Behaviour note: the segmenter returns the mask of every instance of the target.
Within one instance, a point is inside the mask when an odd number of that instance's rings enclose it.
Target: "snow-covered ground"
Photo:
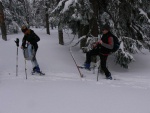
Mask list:
[[[51,35],[46,35],[45,30],[39,29],[34,29],[36,33],[40,36],[41,40],[39,43],[39,49],[37,53],[37,59],[39,63],[41,70],[47,74],[45,76],[33,75],[30,74],[32,67],[31,62],[27,60],[27,68],[28,78],[26,81],[25,72],[25,62],[23,56],[22,51],[19,47],[19,53],[18,66],[19,64],[18,76],[16,76],[16,56],[17,48],[14,41],[17,37],[22,41],[23,34],[21,33],[13,35],[8,35],[8,41],[4,41],[0,39],[0,101],[0,113],[150,113],[150,73],[150,53],[144,50],[145,54],[140,53],[135,55],[136,62],[132,63],[129,69],[124,69],[114,63],[113,59],[113,55],[109,57],[108,64],[109,69],[112,73],[113,78],[115,78],[118,80],[108,80],[102,79],[102,74],[98,82],[96,80],[96,74],[93,74],[93,71],[80,70],[84,73],[84,78],[80,78],[80,76],[73,60],[69,52],[69,45],[63,46],[58,44],[58,36],[57,30],[51,30]],[[85,54],[82,53],[78,46],[72,48],[72,52],[76,60],[79,65],[84,63],[85,58]],[[64,34],[65,42],[67,43],[71,40],[73,36]]]

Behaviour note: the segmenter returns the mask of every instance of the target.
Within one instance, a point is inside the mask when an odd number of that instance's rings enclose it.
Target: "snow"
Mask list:
[[[150,23],[150,20],[146,12],[143,11],[143,9],[139,8],[140,14],[145,16],[149,23]]]
[[[136,61],[131,64],[129,69],[124,69],[114,63],[113,58],[115,56],[111,55],[108,60],[108,66],[112,74],[113,78],[116,78],[118,80],[107,80],[103,79],[104,76],[100,75],[98,83],[96,80],[96,74],[93,74],[93,71],[81,70],[82,74],[83,72],[85,77],[81,78],[73,60],[69,52],[69,45],[63,46],[58,44],[58,34],[56,29],[51,31],[51,35],[46,35],[45,30],[39,29],[32,29],[40,36],[41,40],[39,43],[39,49],[37,53],[37,59],[39,63],[41,70],[47,74],[45,76],[33,75],[30,74],[32,67],[31,62],[27,60],[27,68],[28,78],[26,81],[25,74],[25,65],[22,50],[18,48],[19,52],[19,56],[18,63],[19,66],[18,71],[18,76],[16,76],[16,54],[17,48],[14,41],[17,37],[22,41],[23,34],[21,33],[12,35],[8,35],[8,41],[4,41],[0,38],[0,101],[0,113],[150,113],[150,96],[150,75],[149,77],[150,69],[149,71],[150,63],[150,53],[145,50],[143,54],[141,53],[134,55]],[[71,48],[73,54],[77,64],[83,64],[86,55],[82,53],[78,46],[76,46]],[[69,42],[73,36],[64,34],[64,41]],[[75,39],[73,43],[77,43]]]
[[[74,1],[73,0],[69,0],[65,2],[65,4],[64,8],[62,12],[63,13],[68,10],[70,6]]]
[[[79,0],[67,0],[64,5],[64,7],[61,12],[62,13],[67,12],[65,11],[69,11],[68,10],[71,5],[75,5],[78,1]],[[55,11],[63,5],[63,2],[66,0],[62,0],[58,3],[57,7],[50,13],[56,12]]]

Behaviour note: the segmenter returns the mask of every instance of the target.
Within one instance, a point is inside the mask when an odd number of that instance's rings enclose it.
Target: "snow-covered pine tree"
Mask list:
[[[66,26],[71,29],[73,34],[77,34],[79,38],[85,35],[91,34],[97,36],[98,36],[98,30],[94,24],[97,24],[94,14],[94,13],[91,7],[92,7],[90,1],[88,0],[60,0],[60,1],[57,6],[52,12],[55,16],[57,16],[63,25],[63,26],[67,27]],[[84,38],[86,39],[81,40],[80,45],[81,48],[85,46],[86,40],[88,38]]]
[[[120,44],[120,49],[115,53],[116,63],[121,65],[121,67],[128,68],[128,64],[135,60],[132,54],[138,53],[140,51],[144,48],[142,43],[140,41],[132,39],[133,38],[127,37],[121,37],[122,39],[121,46]]]
[[[53,15],[50,15],[51,18],[55,18],[56,22],[58,19],[63,29],[63,26],[70,28],[74,34],[78,34],[79,38],[84,36],[88,37],[89,34],[97,37],[98,33],[97,22],[100,28],[102,24],[109,23],[112,28],[112,32],[119,37],[122,42],[120,51],[116,52],[116,62],[122,66],[128,69],[128,64],[134,59],[132,55],[138,51],[140,51],[141,47],[148,49],[150,49],[150,38],[149,40],[150,34],[150,4],[149,0],[126,0],[122,1],[118,0],[94,0],[96,1],[90,0],[37,0],[33,0],[32,4],[33,8],[32,10],[28,0],[2,0],[5,9],[4,9],[8,33],[17,32],[17,26],[21,26],[22,24],[40,26],[45,24],[44,22],[45,18],[40,18],[45,16],[45,6],[44,2],[47,1],[50,3],[49,12],[53,11]],[[81,48],[85,45],[86,40],[81,40]],[[127,58],[128,62],[124,62]]]
[[[61,20],[63,24],[68,26],[72,29],[73,33],[77,33],[80,38],[83,34],[85,35],[89,33],[91,29],[87,29],[85,30],[89,32],[84,33],[82,32],[86,25],[89,27],[90,25],[89,21],[93,15],[97,20],[99,27],[100,28],[102,24],[108,23],[112,28],[112,32],[117,36],[119,37],[120,41],[122,41],[120,51],[116,52],[116,63],[120,64],[123,68],[128,68],[129,63],[130,63],[135,60],[134,59],[133,54],[136,53],[142,49],[140,48],[146,48],[150,49],[149,42],[149,29],[146,29],[150,27],[149,23],[150,19],[149,18],[150,6],[148,0],[126,0],[122,1],[118,0],[98,0],[94,1],[88,0],[60,0],[59,4],[57,6],[54,10],[55,14],[59,17],[61,17]],[[98,2],[98,6],[94,4]],[[82,29],[82,21],[84,26]]]
[[[37,27],[35,28],[40,28],[41,26],[45,26],[45,20],[44,22],[45,18],[45,8],[44,7],[45,5],[43,0],[33,0],[33,3],[32,1],[31,5],[33,8],[31,9],[33,9],[32,13],[34,22],[33,21],[33,26]]]
[[[148,1],[146,0],[140,1],[142,0],[123,0],[125,1],[115,0],[117,1],[111,0],[106,2],[106,1],[99,0],[100,5],[101,4],[100,8],[101,12],[101,16],[100,17],[101,23],[109,23],[112,28],[113,33],[117,35],[120,39],[122,42],[120,51],[116,52],[116,63],[119,63],[122,67],[127,68],[128,68],[128,64],[135,60],[134,59],[133,54],[136,53],[141,50],[141,47],[149,48],[149,36],[148,31],[150,30],[145,30],[150,27],[149,22],[148,12],[150,9]]]
[[[33,25],[37,27],[37,28],[41,26],[44,26],[46,29],[47,34],[50,34],[50,32],[49,26],[50,24],[53,29],[53,26],[57,26],[54,24],[58,23],[54,20],[56,18],[52,16],[51,16],[49,12],[51,12],[54,8],[57,3],[57,1],[55,0],[33,0],[32,5],[33,6],[33,10],[32,14],[34,17],[34,21]]]
[[[30,9],[30,5],[29,1],[25,0],[2,0],[2,2],[4,6],[4,11],[5,19],[7,20],[5,20],[7,27],[7,34],[12,33],[17,33],[19,29],[19,26],[26,25],[30,24],[28,23],[31,22],[31,16],[29,11],[32,9]]]

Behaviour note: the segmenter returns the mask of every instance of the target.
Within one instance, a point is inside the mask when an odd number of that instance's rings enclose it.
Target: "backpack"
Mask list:
[[[116,52],[120,47],[120,43],[118,39],[118,37],[117,37],[113,35],[112,35],[114,43],[114,46],[112,50],[111,48],[111,52]]]

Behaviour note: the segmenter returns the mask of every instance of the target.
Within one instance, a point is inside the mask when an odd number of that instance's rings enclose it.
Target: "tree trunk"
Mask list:
[[[50,23],[51,27],[52,31],[54,28],[54,26],[52,22]]]
[[[59,43],[60,45],[64,45],[63,34],[63,32],[61,22],[59,22],[58,25],[58,33]],[[57,5],[60,1],[61,0],[57,0]]]
[[[48,4],[46,2],[46,16],[45,14],[46,18],[46,26],[47,34],[51,35],[50,34],[49,23],[49,19],[48,8]]]
[[[85,26],[80,24],[79,34],[82,35],[80,37],[88,34],[89,32],[90,31],[91,31],[90,34],[95,37],[98,37],[98,26],[97,22],[98,12],[98,7],[99,9],[98,4],[96,0],[90,0],[91,4],[92,4],[93,12],[94,12],[93,16],[89,21],[89,25],[87,25]],[[86,45],[86,39],[82,39],[84,40],[81,40],[80,44],[80,48],[87,46]]]
[[[6,28],[4,16],[3,7],[2,2],[0,2],[0,24],[2,37],[3,40],[7,41],[7,37]]]
[[[30,18],[29,9],[30,11],[29,7],[29,4],[27,0],[24,0],[22,1],[24,5],[25,15],[26,21],[28,25],[29,28],[30,26],[30,21],[29,16]]]
[[[79,38],[83,36],[88,34],[89,30],[89,25],[84,26],[84,25],[81,24],[80,27],[79,31],[79,35],[80,37]],[[87,46],[86,45],[86,43],[87,39],[85,38],[86,39],[82,39],[80,43],[80,48]]]
[[[98,37],[98,28],[97,19],[98,18],[94,17],[90,20],[90,25],[91,35],[95,37]]]
[[[94,0],[90,0],[91,3],[93,8],[94,13],[92,19],[90,21],[90,25],[91,33],[94,37],[98,37],[98,26],[97,22],[99,21],[97,21],[98,15],[98,7],[99,9],[98,5],[98,1]]]
[[[59,42],[60,45],[64,45],[63,34],[63,32],[62,27],[60,22],[58,25],[58,30]]]

